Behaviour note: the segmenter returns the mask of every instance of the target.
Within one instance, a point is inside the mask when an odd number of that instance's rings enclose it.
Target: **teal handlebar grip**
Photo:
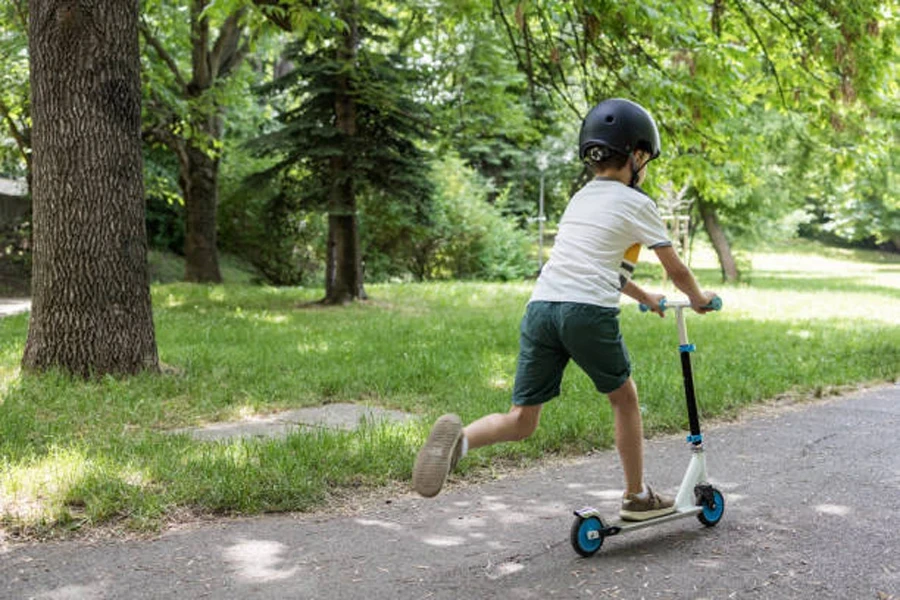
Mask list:
[[[723,301],[720,297],[716,296],[707,305],[702,308],[718,311],[722,309],[723,305]],[[660,302],[660,307],[663,312],[668,308],[667,300],[664,297]],[[650,307],[646,304],[640,303],[639,308],[641,312],[646,312],[650,311]],[[686,303],[680,303],[681,306],[690,306],[690,304],[685,302]]]

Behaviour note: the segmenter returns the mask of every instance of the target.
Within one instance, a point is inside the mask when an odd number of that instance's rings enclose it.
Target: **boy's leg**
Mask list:
[[[541,409],[541,405],[527,406],[521,406],[513,405],[508,413],[487,415],[470,424],[463,429],[463,434],[467,441],[469,449],[479,448],[497,443],[524,440],[534,433],[539,423]]]
[[[643,436],[642,421],[637,392],[633,379],[629,378],[621,387],[609,393],[608,397],[613,409],[615,424],[615,442],[624,473],[626,487],[625,494],[637,494],[643,492]]]
[[[432,497],[438,494],[445,483],[447,475],[455,468],[457,462],[468,449],[480,447],[500,442],[519,441],[528,437],[536,430],[539,420],[541,406],[513,406],[507,414],[491,414],[477,420],[464,429],[458,416],[451,414],[444,415],[437,420],[427,440],[418,454],[413,469],[413,487],[423,497]]]
[[[555,303],[533,302],[528,305],[521,324],[520,349],[517,361],[516,376],[513,392],[513,406],[507,414],[493,414],[482,417],[463,429],[459,416],[448,414],[439,418],[418,455],[413,470],[413,488],[423,496],[431,497],[439,493],[449,473],[467,450],[501,442],[518,441],[529,437],[538,426],[542,403],[558,395],[563,372],[570,357],[558,342],[555,321],[558,308]]]
[[[674,512],[674,500],[658,494],[643,483],[643,429],[637,390],[633,381],[630,377],[624,384],[612,392],[608,396],[614,411],[616,444],[625,477],[626,488],[620,513],[622,519],[632,521],[641,521],[665,515]]]

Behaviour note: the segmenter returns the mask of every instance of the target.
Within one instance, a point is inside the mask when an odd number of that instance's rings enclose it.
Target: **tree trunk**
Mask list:
[[[345,304],[357,299],[362,299],[366,297],[363,287],[361,261],[354,258],[360,256],[360,246],[357,219],[355,215],[338,215],[330,214],[328,220],[329,224],[328,241],[328,263],[325,304]]]
[[[332,187],[329,200],[329,225],[326,272],[326,296],[322,302],[326,304],[342,304],[366,297],[363,284],[362,255],[358,225],[357,204],[351,173],[352,165],[345,155],[331,159]],[[335,107],[336,127],[348,140],[357,134],[356,106],[352,94],[352,81],[346,70],[352,69],[356,58],[358,42],[358,29],[356,21],[357,6],[355,0],[346,0],[341,4],[342,19],[347,25],[342,47],[338,52],[339,59],[348,66],[338,80]],[[352,148],[352,143],[346,143],[345,148]]]
[[[218,157],[211,157],[200,148],[193,145],[191,140],[186,140],[182,162],[180,180],[185,206],[185,280],[189,282],[216,283],[222,282],[218,259],[216,229],[218,197],[217,187],[219,163]]]
[[[738,281],[739,273],[728,241],[724,231],[718,219],[715,207],[712,203],[706,201],[701,197],[697,197],[697,204],[705,229],[718,257],[722,273],[723,281],[728,282]]]
[[[222,128],[217,114],[218,106],[199,109],[191,119],[191,135],[185,139],[180,180],[185,206],[185,280],[189,282],[221,283],[216,240],[216,226],[218,197],[217,192],[219,157],[210,142],[222,140]],[[199,99],[215,84],[220,66],[218,61],[214,61],[209,47],[210,37],[210,27],[208,18],[205,13],[210,0],[192,0],[191,8],[192,78],[186,89],[189,99]],[[239,38],[232,37],[235,44]]]
[[[141,87],[137,24],[139,8],[138,0],[99,0],[92,2],[31,0],[29,47],[31,74],[33,133],[33,303],[22,367],[42,371],[56,366],[83,377],[108,373],[129,374],[145,369],[159,369],[149,289],[144,203],[141,131]]]

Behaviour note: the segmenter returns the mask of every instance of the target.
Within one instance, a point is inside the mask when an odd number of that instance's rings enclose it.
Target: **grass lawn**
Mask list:
[[[106,525],[149,532],[188,514],[237,514],[316,509],[336,494],[408,480],[414,456],[434,417],[452,410],[467,420],[508,408],[516,358],[518,325],[532,283],[446,283],[370,285],[371,301],[350,307],[326,309],[305,305],[323,294],[318,289],[278,289],[240,284],[201,286],[172,283],[153,286],[154,313],[160,357],[176,374],[81,382],[56,374],[25,378],[18,372],[27,328],[27,314],[0,320],[0,523],[8,534],[45,535]],[[742,406],[788,392],[821,396],[836,387],[898,380],[900,366],[900,257],[867,252],[847,252],[803,244],[754,254],[750,283],[722,288],[711,258],[699,254],[695,262],[702,283],[724,296],[725,311],[705,316],[688,315],[698,392],[703,417],[734,415]],[[500,461],[526,461],[545,453],[576,454],[612,445],[611,411],[578,368],[567,371],[561,397],[547,405],[539,432],[527,442],[479,450],[464,462],[462,476],[486,472]],[[297,433],[284,440],[205,443],[166,431],[195,424],[330,402],[357,402],[404,410],[423,417],[408,425],[370,425],[355,433]],[[640,314],[632,303],[623,305],[622,321],[644,407],[647,434],[686,428],[674,319]],[[650,289],[668,288],[658,280],[659,266],[648,260],[638,267],[638,281]]]

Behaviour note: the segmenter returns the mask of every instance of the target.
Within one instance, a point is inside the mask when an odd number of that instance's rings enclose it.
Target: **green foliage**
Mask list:
[[[457,279],[516,280],[530,275],[533,268],[529,260],[530,244],[523,231],[516,228],[514,220],[501,213],[497,206],[488,202],[491,187],[485,178],[464,163],[460,157],[449,155],[433,165],[430,177],[435,183],[436,190],[429,208],[427,227],[406,221],[403,214],[392,210],[395,205],[385,202],[365,203],[361,222],[378,222],[378,227],[364,227],[367,251],[366,272],[376,281],[388,276],[405,278],[411,276],[416,279]]]
[[[257,105],[254,109],[238,112],[238,117],[233,120],[224,141],[218,230],[221,249],[243,257],[256,268],[259,279],[277,285],[308,285],[320,281],[323,271],[327,223],[321,213],[300,210],[295,199],[278,185],[278,179],[254,178],[254,174],[271,169],[277,159],[258,156],[248,148],[246,142],[270,126],[272,108],[267,105],[263,111]],[[255,95],[249,94],[246,102],[255,103]]]
[[[277,165],[263,173],[265,177],[276,174],[302,207],[322,207],[327,204],[329,191],[340,182],[330,181],[330,160],[337,156],[346,156],[352,163],[352,169],[348,176],[358,188],[387,192],[411,202],[428,200],[427,178],[423,177],[427,156],[415,143],[427,135],[423,127],[427,117],[426,108],[409,93],[416,85],[417,74],[400,56],[382,54],[363,45],[355,64],[349,65],[329,47],[308,49],[301,41],[287,48],[286,57],[294,63],[295,69],[266,89],[285,94],[284,109],[279,118],[284,126],[258,140],[255,146],[265,154],[278,157]],[[339,131],[335,123],[335,101],[340,78],[349,71],[355,101],[357,130],[352,136]]]
[[[894,219],[891,187],[897,164],[884,160],[883,152],[859,142],[873,130],[883,149],[896,145],[896,134],[881,135],[892,128],[882,121],[896,119],[897,77],[896,67],[897,13],[895,3],[872,0],[849,4],[770,2],[675,3],[660,1],[628,3],[543,0],[536,2],[495,2],[495,12],[508,31],[508,45],[532,88],[579,116],[599,98],[622,95],[644,103],[657,118],[662,130],[664,156],[652,166],[648,190],[658,196],[661,184],[690,185],[695,194],[717,205],[727,223],[744,224],[791,215],[813,197],[833,229],[858,237],[870,222],[884,239]],[[835,165],[819,178],[798,177],[779,186],[792,192],[790,199],[777,205],[765,199],[791,169],[798,175],[797,165],[786,160],[792,154],[776,144],[774,138],[789,146],[787,134],[814,146],[819,164]],[[847,157],[836,166],[834,156],[846,153],[864,157],[874,173],[888,173],[888,179],[850,174]],[[835,189],[823,194],[822,183],[841,182]]]
[[[426,226],[433,187],[428,177],[428,155],[421,145],[427,137],[428,109],[415,92],[423,75],[404,57],[385,48],[387,36],[398,25],[374,9],[360,8],[359,38],[348,57],[342,30],[319,32],[330,42],[316,45],[304,38],[286,48],[285,56],[295,68],[265,89],[280,107],[280,128],[257,139],[253,148],[274,163],[252,182],[275,181],[275,196],[267,202],[266,234],[293,233],[295,238],[301,233],[301,225],[315,222],[304,215],[317,210],[337,217],[355,213],[355,202],[369,206],[371,215],[381,214],[392,221],[384,226],[399,235]],[[376,244],[394,245],[396,237],[381,236],[373,230],[383,225],[374,220],[365,222],[364,238],[375,243],[369,249],[376,272],[382,270],[376,257],[384,252]],[[306,245],[302,239],[289,239],[288,246]],[[352,102],[352,108],[337,105]]]
[[[496,23],[479,15],[461,18],[453,27],[442,27],[428,42],[429,60],[433,61],[435,74],[428,92],[437,110],[436,118],[445,133],[438,140],[439,152],[454,151],[494,185],[494,192],[499,194],[510,182],[520,180],[522,169],[534,169],[534,157],[530,155],[531,149],[539,145],[543,136],[554,126],[551,119],[537,119],[537,109],[529,99],[528,83],[525,75],[516,69],[516,62],[503,45]]]
[[[184,212],[184,202],[179,192],[177,179],[178,169],[175,157],[158,146],[144,146],[144,172],[146,207],[146,223],[149,248],[183,254],[185,233]]]
[[[30,91],[27,40],[27,2],[18,0],[5,3],[0,8],[0,176],[24,177],[27,173],[31,148],[30,139]]]
[[[275,189],[256,189],[250,192],[248,187],[242,187],[225,199],[220,215],[219,225],[223,241],[222,248],[234,252],[251,263],[256,270],[261,280],[274,285],[312,285],[321,280],[324,270],[327,229],[327,219],[322,213],[297,210],[295,204],[284,194]]]
[[[812,160],[795,163],[795,167],[809,182],[806,192],[804,208],[810,216],[805,233],[826,239],[835,239],[845,242],[872,242],[878,244],[889,242],[900,251],[900,194],[897,190],[900,180],[894,149],[900,141],[900,121],[895,118],[881,119],[869,117],[865,132],[841,132],[834,135],[828,152],[813,152]]]

